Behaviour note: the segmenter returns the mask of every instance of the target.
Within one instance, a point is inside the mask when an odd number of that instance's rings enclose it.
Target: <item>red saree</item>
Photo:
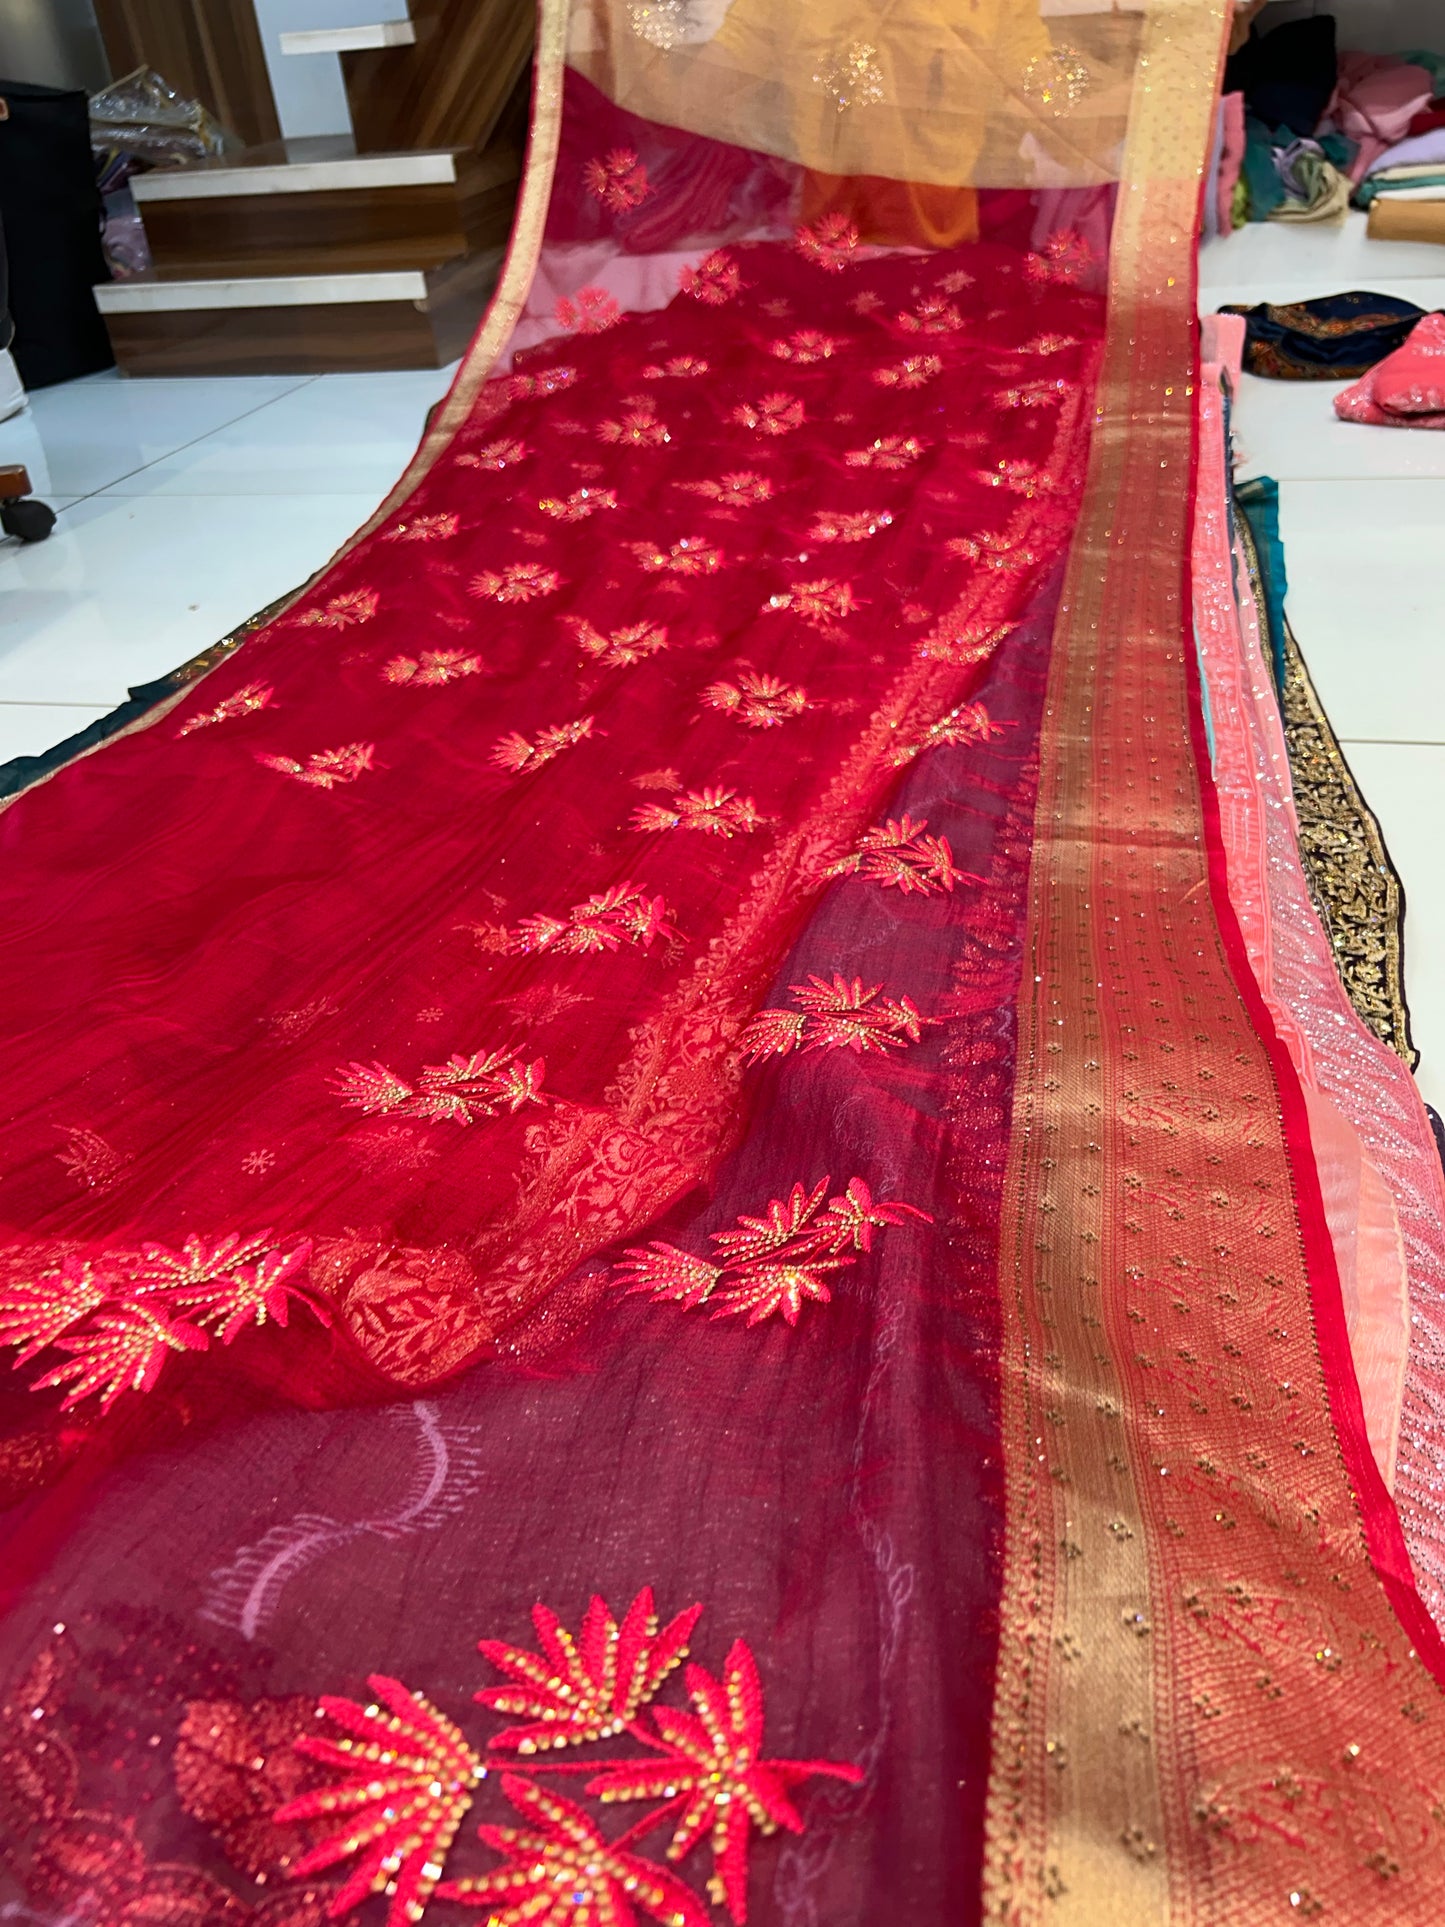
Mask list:
[[[320,579],[165,711],[20,798],[0,823],[7,1118],[0,1146],[0,1333],[17,1360],[0,1405],[7,1558],[0,1635],[0,1897],[44,1922],[246,1927],[482,1919],[496,1927],[915,1922],[1428,1918],[1442,1875],[1439,1643],[1369,1451],[1297,1081],[1254,984],[1226,890],[1185,611],[1193,381],[1189,252],[1221,30],[1213,7],[1169,4],[1062,44],[1022,7],[965,28],[915,4],[867,41],[748,6],[543,7],[531,168],[499,301],[394,501]],[[726,79],[774,60],[775,94],[734,96],[743,145],[725,146]],[[679,125],[652,103],[672,75]]]

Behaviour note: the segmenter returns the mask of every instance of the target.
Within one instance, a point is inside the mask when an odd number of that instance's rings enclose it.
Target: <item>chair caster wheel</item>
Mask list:
[[[0,503],[0,529],[27,544],[45,540],[52,532],[56,519],[55,511],[39,500],[25,498]]]

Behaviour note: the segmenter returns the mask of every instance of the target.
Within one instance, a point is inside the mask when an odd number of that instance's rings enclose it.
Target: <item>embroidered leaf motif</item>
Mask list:
[[[340,1830],[294,1862],[290,1872],[299,1878],[356,1857],[356,1865],[330,1905],[333,1918],[345,1913],[372,1894],[389,1893],[386,1927],[419,1921],[443,1871],[444,1862],[485,1770],[457,1727],[425,1699],[391,1678],[374,1674],[367,1680],[377,1700],[365,1707],[345,1698],[323,1697],[320,1708],[344,1734],[338,1739],[307,1733],[294,1742],[296,1750],[336,1770],[338,1780],[278,1807],[272,1817],[278,1824],[335,1817]]]
[[[93,1129],[83,1126],[56,1126],[68,1139],[65,1148],[55,1154],[70,1177],[88,1188],[102,1189],[114,1182],[129,1160],[126,1155],[116,1150]]]
[[[663,1242],[629,1249],[613,1275],[631,1292],[648,1291],[692,1308],[712,1300],[714,1317],[746,1314],[749,1327],[776,1313],[795,1325],[804,1301],[830,1302],[829,1274],[855,1263],[855,1253],[869,1250],[874,1228],[903,1223],[909,1216],[929,1223],[928,1213],[895,1201],[874,1200],[865,1181],[856,1177],[823,1208],[830,1182],[826,1177],[810,1192],[797,1183],[786,1200],[773,1199],[762,1217],[739,1216],[733,1229],[710,1234],[721,1260],[716,1266]]]
[[[770,352],[777,358],[807,366],[831,358],[843,344],[839,340],[815,330],[800,330],[793,333],[789,338],[776,340],[770,346]]]
[[[571,722],[545,727],[531,740],[514,731],[500,739],[494,747],[490,759],[494,766],[512,774],[529,773],[544,766],[564,750],[591,735],[595,718],[589,715]]]
[[[882,985],[864,986],[860,978],[849,981],[837,975],[830,981],[811,975],[807,984],[789,986],[802,1012],[768,1009],[759,1012],[743,1031],[739,1044],[747,1063],[800,1050],[848,1048],[856,1053],[897,1051],[920,1039],[924,1020],[908,997],[897,1000],[882,995]]]
[[[1063,378],[1035,380],[996,391],[992,397],[993,405],[1000,408],[1024,408],[1031,409],[1061,403],[1069,385]]]
[[[962,702],[933,724],[918,739],[900,746],[890,759],[895,766],[901,766],[926,751],[944,744],[959,745],[992,740],[1005,734],[1005,725],[994,721],[986,707],[980,700]]]
[[[304,1238],[288,1250],[278,1248],[269,1229],[248,1238],[232,1233],[212,1242],[191,1235],[179,1251],[154,1243],[143,1246],[137,1255],[113,1258],[114,1276],[123,1276],[127,1292],[138,1299],[163,1294],[168,1308],[191,1311],[198,1325],[217,1331],[222,1343],[229,1345],[248,1324],[264,1325],[268,1316],[284,1328],[288,1321],[290,1299],[295,1296],[322,1316],[322,1310],[291,1281],[312,1252],[312,1241]]]
[[[707,1912],[684,1882],[648,1860],[607,1841],[583,1809],[561,1795],[510,1774],[503,1777],[502,1790],[529,1824],[525,1827],[486,1825],[479,1830],[483,1841],[505,1857],[506,1864],[489,1873],[447,1883],[437,1891],[445,1898],[487,1910],[488,1927],[637,1927],[637,1909],[666,1927],[708,1927]]]
[[[791,432],[801,426],[806,418],[802,401],[785,393],[774,393],[764,396],[754,403],[742,402],[731,412],[730,419],[757,433],[770,436],[778,436]]]
[[[964,318],[955,306],[938,296],[928,296],[920,300],[913,311],[899,314],[897,320],[900,330],[906,333],[921,334],[957,333],[964,325]]]
[[[67,1332],[55,1341],[56,1349],[71,1355],[67,1360],[33,1382],[33,1388],[68,1387],[60,1408],[66,1411],[91,1395],[99,1397],[101,1414],[105,1414],[125,1390],[144,1392],[152,1389],[170,1351],[205,1350],[207,1341],[204,1333],[184,1321],[173,1321],[154,1308],[122,1303],[97,1313],[80,1329]]]
[[[657,447],[670,442],[671,437],[664,423],[659,420],[649,406],[628,411],[619,421],[604,421],[597,430],[600,439],[610,444],[638,447]]]
[[[796,230],[795,241],[797,252],[806,260],[828,272],[841,272],[847,265],[859,243],[859,232],[854,222],[844,214],[834,213],[823,217],[811,227],[801,226]]]
[[[664,549],[647,541],[627,544],[645,571],[652,573],[674,573],[688,575],[713,574],[724,561],[722,550],[697,537],[685,537]]]
[[[692,356],[671,357],[665,364],[645,366],[642,371],[644,379],[685,378],[698,377],[709,372],[710,364],[704,359]]]
[[[1079,285],[1097,260],[1093,248],[1078,230],[1067,230],[1050,236],[1038,253],[1031,254],[1026,258],[1025,271],[1028,279],[1036,284]]]
[[[554,316],[560,328],[572,333],[588,335],[603,332],[621,321],[622,309],[617,300],[602,287],[590,286],[579,290],[575,298],[560,297],[554,306]]]
[[[1063,352],[1078,345],[1078,338],[1058,333],[1043,333],[1021,345],[1020,352],[1048,356]]]
[[[887,510],[850,512],[816,511],[814,526],[809,532],[809,538],[814,541],[852,543],[864,540],[893,524],[893,515]]]
[[[445,539],[456,534],[460,524],[459,514],[452,512],[419,515],[400,521],[384,535],[383,540],[396,542],[431,541]]]
[[[1017,625],[1012,622],[994,624],[980,620],[966,620],[956,615],[947,615],[939,621],[920,645],[919,654],[924,659],[944,661],[957,666],[965,666],[986,660]]]
[[[667,629],[661,624],[646,622],[629,625],[605,635],[584,619],[570,618],[576,639],[585,656],[602,668],[629,667],[667,647]]]
[[[631,819],[631,828],[640,831],[660,831],[681,828],[731,838],[734,834],[751,833],[764,822],[751,797],[742,797],[729,788],[706,788],[701,791],[678,794],[667,804],[647,804],[637,809]]]
[[[176,731],[177,737],[183,737],[193,732],[270,706],[274,693],[272,685],[253,682],[245,685],[221,701],[209,710],[192,715]]]
[[[392,683],[424,687],[442,686],[464,677],[482,672],[483,664],[480,656],[460,650],[423,650],[417,659],[399,655],[389,660],[382,670],[383,676]]]
[[[723,305],[737,295],[742,285],[740,271],[734,260],[724,251],[715,251],[702,260],[696,267],[684,267],[680,272],[678,285],[681,291],[710,305]]]
[[[527,1103],[544,1103],[541,1092],[546,1062],[540,1058],[525,1063],[515,1052],[502,1051],[469,1055],[456,1054],[445,1064],[424,1066],[414,1086],[383,1065],[353,1063],[338,1073],[333,1088],[343,1101],[365,1112],[413,1117],[430,1122],[450,1121],[465,1125],[505,1110],[514,1113]]]
[[[545,497],[539,499],[538,506],[541,511],[554,519],[566,522],[577,522],[587,519],[600,509],[613,509],[618,506],[616,492],[611,489],[602,489],[583,486],[565,498]]]
[[[749,727],[760,729],[778,727],[788,720],[802,714],[809,706],[807,692],[802,687],[787,684],[778,677],[744,670],[739,673],[737,683],[718,682],[708,686],[702,693],[702,700],[710,706],[731,715]]]
[[[103,1303],[107,1293],[96,1279],[92,1263],[69,1253],[62,1260],[58,1270],[47,1272],[36,1282],[21,1280],[0,1287],[0,1344],[20,1347],[13,1366],[21,1367]]]
[[[375,744],[355,743],[342,747],[314,752],[303,761],[275,753],[255,752],[255,759],[261,764],[288,776],[301,783],[327,790],[352,782],[374,767]]]
[[[476,451],[459,454],[456,459],[458,465],[499,472],[526,459],[530,452],[523,441],[513,438],[506,438],[489,443]]]
[[[612,212],[623,213],[639,205],[650,192],[647,173],[635,150],[619,146],[603,156],[590,159],[583,168],[583,182],[588,191]]]
[[[721,479],[679,483],[680,487],[715,501],[719,507],[732,508],[755,506],[770,499],[774,493],[771,481],[751,471],[726,473]]]
[[[541,914],[521,919],[509,944],[515,952],[526,953],[547,950],[575,954],[618,949],[624,942],[648,948],[657,936],[673,934],[663,897],[650,897],[631,883],[622,883],[572,907],[564,919]]]
[[[859,874],[866,880],[907,893],[928,895],[952,891],[956,881],[983,882],[980,878],[956,869],[947,839],[928,834],[926,821],[915,821],[906,815],[863,831],[853,853],[831,866],[830,875]]]
[[[848,465],[856,467],[875,467],[888,470],[905,468],[918,459],[930,445],[914,436],[888,435],[876,438],[866,446],[846,453],[844,459]]]
[[[634,1599],[619,1624],[604,1598],[593,1595],[575,1639],[546,1605],[536,1604],[531,1615],[541,1649],[540,1655],[497,1641],[481,1641],[477,1650],[513,1684],[482,1689],[474,1696],[478,1702],[525,1724],[509,1727],[490,1742],[492,1748],[528,1754],[615,1736],[625,1731],[688,1652],[687,1642],[703,1608],[695,1604],[661,1627],[651,1588],[644,1588]]]
[[[908,357],[899,363],[874,370],[873,380],[881,386],[911,389],[923,386],[942,372],[943,362],[935,355],[925,354]]]
[[[708,1892],[740,1925],[747,1920],[748,1851],[753,1828],[766,1835],[781,1827],[801,1834],[805,1827],[790,1791],[808,1778],[824,1775],[856,1785],[864,1778],[858,1767],[837,1761],[764,1758],[764,1697],[757,1665],[748,1644],[737,1639],[728,1652],[721,1681],[698,1664],[688,1664],[685,1678],[693,1712],[659,1705],[652,1716],[669,1758],[611,1765],[586,1786],[606,1802],[642,1800],[662,1801],[650,1822],[678,1816],[666,1857],[681,1860],[704,1836],[710,1840],[716,1870]]]
[[[373,618],[379,606],[379,597],[376,591],[363,589],[345,593],[332,597],[322,609],[311,608],[295,618],[299,625],[341,628],[359,625]]]
[[[548,396],[571,387],[576,383],[576,369],[565,366],[555,366],[533,375],[514,375],[505,379],[501,385],[505,399],[510,402]]]
[[[561,585],[561,579],[556,571],[535,563],[517,562],[509,564],[500,572],[485,571],[471,578],[467,588],[471,594],[481,599],[491,599],[504,603],[524,603],[556,591]]]
[[[981,469],[974,471],[975,479],[991,487],[1006,487],[1012,491],[1029,498],[1039,494],[1052,493],[1054,486],[1052,479],[1038,469],[1035,463],[1023,458],[1001,458],[993,469]]]
[[[772,611],[791,611],[816,627],[824,628],[854,612],[861,606],[849,583],[824,579],[795,585],[792,590],[776,593],[770,597],[766,607]]]

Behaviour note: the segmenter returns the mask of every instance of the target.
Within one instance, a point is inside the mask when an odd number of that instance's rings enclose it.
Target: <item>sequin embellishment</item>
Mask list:
[[[508,949],[523,954],[547,951],[569,954],[585,954],[618,950],[624,943],[649,948],[656,937],[672,934],[667,905],[661,896],[650,896],[629,881],[599,893],[572,907],[563,919],[539,913],[522,919],[508,939]]]
[[[560,296],[554,307],[554,318],[560,328],[569,333],[584,335],[599,334],[616,325],[621,320],[622,310],[618,301],[603,288],[595,286],[581,288],[574,297]]]
[[[515,730],[498,740],[489,759],[493,766],[510,774],[532,773],[552,760],[566,749],[591,736],[595,718],[589,715],[571,722],[544,727],[530,740]]]
[[[756,506],[772,498],[774,491],[770,480],[751,471],[739,471],[725,474],[720,479],[679,483],[679,487],[716,502],[719,507],[734,508]]]
[[[334,1089],[343,1102],[366,1113],[470,1125],[476,1121],[544,1102],[542,1087],[546,1061],[540,1058],[527,1062],[516,1052],[498,1051],[470,1055],[454,1054],[445,1064],[425,1066],[412,1086],[384,1065],[353,1062],[337,1072]]]
[[[835,338],[814,330],[796,331],[790,338],[776,340],[771,344],[769,352],[779,359],[803,365],[812,365],[831,358],[843,344]]]
[[[767,1058],[826,1049],[848,1049],[858,1054],[898,1051],[921,1038],[924,1020],[909,998],[894,999],[884,995],[882,985],[865,986],[861,979],[848,980],[837,974],[830,981],[814,975],[805,984],[788,987],[799,1009],[771,1008],[759,1011],[743,1030],[738,1043],[745,1062],[752,1064]]]
[[[856,107],[863,108],[882,103],[887,97],[882,70],[876,58],[878,50],[873,44],[856,39],[837,57],[823,65],[812,77],[813,84],[831,99],[837,114],[842,115]]]
[[[865,447],[847,452],[843,458],[850,467],[874,467],[891,470],[905,468],[920,457],[930,445],[913,436],[888,435],[877,438]]]
[[[607,634],[602,633],[584,618],[568,618],[584,656],[595,666],[606,669],[631,666],[667,647],[668,635],[664,625],[648,622],[629,625]]]
[[[395,684],[423,687],[443,686],[461,678],[480,673],[483,667],[481,656],[459,650],[425,650],[415,659],[401,655],[391,658],[384,666],[381,672],[385,679]]]
[[[795,585],[792,590],[774,593],[765,607],[771,611],[791,611],[814,626],[826,628],[841,618],[853,613],[860,605],[849,583],[825,579]]]
[[[476,468],[493,472],[501,472],[527,458],[529,451],[521,440],[509,438],[490,443],[475,451],[459,454],[456,459],[458,465]]]
[[[628,412],[618,421],[603,421],[597,431],[599,439],[610,444],[638,447],[659,447],[671,441],[670,432],[650,408],[638,408]]]
[[[649,542],[635,542],[627,545],[641,566],[648,573],[671,573],[687,575],[714,574],[724,561],[723,551],[698,537],[683,537],[666,549]]]
[[[330,598],[323,608],[312,608],[295,617],[298,625],[341,629],[365,623],[374,617],[379,606],[379,597],[376,591],[367,589],[348,592]]]
[[[612,212],[623,213],[641,204],[649,192],[647,172],[634,149],[618,147],[601,157],[595,157],[588,161],[583,170],[584,185],[593,196]]]
[[[888,509],[851,512],[817,511],[813,526],[808,533],[809,541],[851,543],[865,540],[892,525],[893,517]]]
[[[680,291],[709,305],[723,305],[736,296],[742,287],[740,271],[737,264],[725,251],[714,251],[695,266],[686,266],[680,271],[678,283]]]
[[[422,542],[446,539],[455,535],[460,525],[460,518],[454,511],[416,516],[399,522],[381,538],[390,542]]]
[[[804,259],[828,272],[839,273],[846,268],[859,244],[859,231],[855,223],[845,215],[835,213],[823,217],[811,227],[801,226],[795,230],[795,249]]]
[[[830,867],[832,876],[856,875],[885,887],[897,888],[902,892],[929,895],[952,891],[956,881],[982,882],[981,878],[958,870],[953,864],[951,848],[946,838],[928,834],[926,821],[915,821],[906,814],[864,831],[853,852]]]
[[[941,373],[943,365],[938,356],[926,354],[908,357],[901,362],[875,370],[872,378],[878,384],[887,387],[916,388],[921,387]]]
[[[506,565],[500,572],[484,571],[472,577],[467,585],[470,593],[480,599],[490,599],[505,603],[524,603],[557,591],[562,585],[561,577],[555,570],[533,563],[518,562]]]
[[[615,509],[618,505],[616,492],[611,489],[583,486],[565,498],[547,497],[539,498],[538,508],[553,519],[573,523],[588,519],[599,510]]]
[[[763,397],[756,402],[739,404],[732,412],[729,419],[761,435],[778,436],[789,433],[801,426],[806,418],[802,401],[783,393],[774,393]]]
[[[629,1249],[613,1275],[631,1293],[643,1292],[676,1301],[689,1310],[708,1303],[713,1317],[745,1316],[749,1328],[775,1314],[795,1326],[805,1301],[831,1302],[828,1275],[854,1265],[858,1253],[870,1251],[875,1229],[903,1224],[910,1218],[931,1223],[929,1214],[907,1204],[874,1198],[863,1179],[854,1176],[840,1195],[828,1196],[831,1179],[825,1178],[810,1191],[798,1182],[786,1200],[772,1199],[762,1217],[740,1216],[731,1230],[709,1234],[719,1256],[716,1264],[661,1241]]]

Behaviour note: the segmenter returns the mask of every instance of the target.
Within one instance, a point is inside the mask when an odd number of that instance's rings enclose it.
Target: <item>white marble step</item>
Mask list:
[[[241,166],[214,164],[159,170],[133,178],[131,189],[141,207],[152,202],[371,189],[455,182],[457,169],[454,151],[436,150],[373,155],[346,155],[310,160],[290,160]]]
[[[281,54],[289,56],[307,55],[399,47],[415,44],[415,27],[411,20],[405,19],[350,26],[282,32],[279,37]]]
[[[93,289],[101,314],[123,314],[230,309],[295,307],[369,302],[424,301],[428,293],[425,273],[419,270],[388,271],[285,276],[147,280],[102,284]]]

